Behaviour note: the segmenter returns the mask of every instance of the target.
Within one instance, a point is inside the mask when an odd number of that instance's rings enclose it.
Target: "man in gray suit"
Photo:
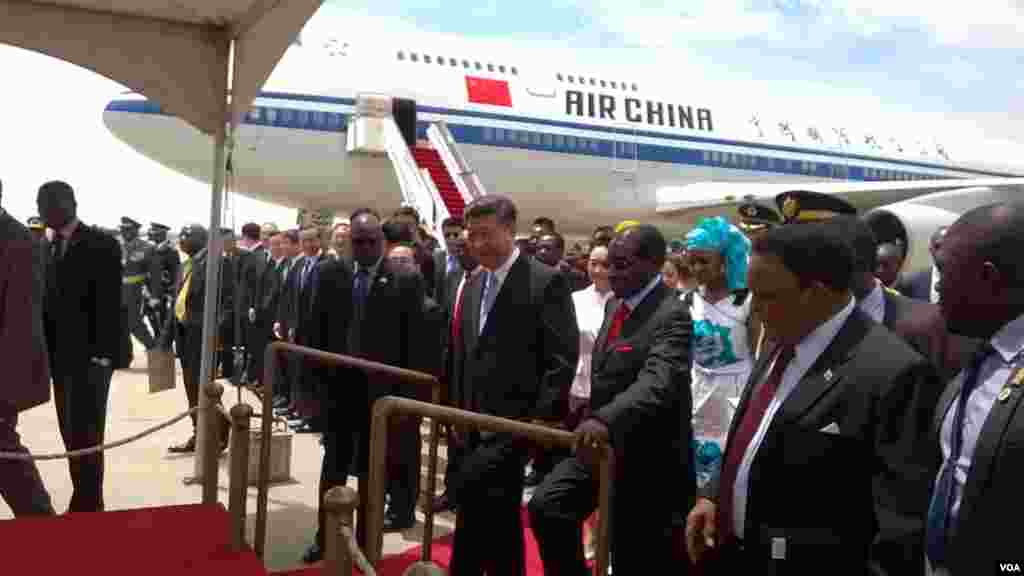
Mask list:
[[[949,229],[938,252],[940,306],[950,332],[985,340],[962,372],[952,380],[939,401],[934,420],[933,437],[941,451],[943,463],[936,478],[927,515],[926,550],[929,573],[940,576],[1019,572],[1024,564],[1024,553],[1016,527],[1024,515],[1024,501],[1020,490],[1024,483],[1024,411],[1020,408],[1024,393],[1024,258],[1024,203],[1003,203],[975,208],[959,218]]]
[[[28,453],[16,431],[19,412],[50,401],[49,363],[43,324],[43,301],[45,293],[45,256],[41,244],[33,238],[31,232],[0,208],[0,295],[0,349],[4,350],[4,385],[0,390],[0,452]],[[33,460],[0,459],[0,494],[17,516],[54,515],[52,502]]]

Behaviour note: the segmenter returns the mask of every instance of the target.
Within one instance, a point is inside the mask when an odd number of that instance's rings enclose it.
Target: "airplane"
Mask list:
[[[400,205],[400,193],[355,169],[346,149],[346,133],[363,95],[378,94],[415,101],[416,140],[424,141],[429,123],[443,122],[488,193],[508,194],[518,205],[524,222],[539,216],[554,217],[563,233],[586,236],[598,225],[639,218],[664,228],[669,235],[683,235],[699,215],[736,213],[732,206],[744,196],[768,197],[787,189],[810,189],[839,194],[865,211],[886,206],[911,247],[910,269],[929,265],[924,239],[937,224],[950,222],[968,206],[1020,191],[1024,167],[999,158],[976,158],[985,149],[955,139],[947,143],[911,131],[900,134],[869,130],[851,118],[815,122],[773,107],[757,111],[757,98],[732,98],[658,77],[641,78],[625,70],[583,70],[569,58],[530,59],[513,50],[483,50],[454,38],[361,37],[356,32],[350,37],[298,42],[288,49],[237,131],[232,153],[232,192],[290,207],[344,212],[366,205],[384,209]],[[109,131],[135,150],[169,168],[205,182],[211,181],[210,138],[141,96],[128,91],[108,102],[102,118]],[[933,199],[927,210],[914,203],[917,197]],[[963,195],[982,186],[989,193]]]

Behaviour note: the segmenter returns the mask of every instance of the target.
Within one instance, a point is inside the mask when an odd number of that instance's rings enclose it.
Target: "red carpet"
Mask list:
[[[411,565],[420,560],[422,549],[421,545],[400,554],[386,557],[381,561],[378,571],[378,576],[400,576]],[[522,511],[526,540],[526,560],[528,576],[544,576],[543,566],[541,562],[537,544],[529,527],[528,515],[524,506]],[[451,558],[452,544],[452,534],[433,541],[432,560],[447,570]],[[299,570],[274,573],[274,576],[320,576],[321,568],[305,568]],[[360,574],[357,569],[354,574]],[[502,544],[495,542],[496,546]]]
[[[229,516],[221,505],[188,505],[99,513],[76,513],[53,518],[37,518],[0,521],[0,540],[4,553],[4,574],[46,575],[93,574],[107,576],[181,576],[262,576],[266,574],[262,564],[253,552],[234,553],[229,550]]]

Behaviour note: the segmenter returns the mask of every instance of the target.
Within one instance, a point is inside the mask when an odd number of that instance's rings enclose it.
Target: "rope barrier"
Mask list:
[[[360,572],[365,576],[377,576],[375,571],[366,558],[364,554],[358,545],[350,528],[345,525],[341,525],[340,530],[346,541],[351,556]]]
[[[131,443],[172,425],[198,411],[198,406],[176,416],[168,421],[152,427],[130,437],[115,442],[59,454],[49,454],[37,455],[14,452],[0,452],[0,460],[55,460],[79,457],[104,451]]]

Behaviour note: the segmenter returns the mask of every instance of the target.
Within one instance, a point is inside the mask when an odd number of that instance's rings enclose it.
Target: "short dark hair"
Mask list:
[[[411,244],[415,242],[415,236],[411,227],[403,223],[393,220],[389,220],[382,224],[382,229],[383,235],[386,241],[392,244],[399,243],[407,243]]]
[[[248,239],[258,241],[261,237],[262,229],[259,224],[250,222],[244,225],[241,230],[242,236]]]
[[[642,224],[625,229],[617,235],[617,238],[624,239],[627,237],[636,237],[637,247],[636,256],[646,260],[651,260],[661,265],[665,259],[667,248],[666,240],[658,228],[652,225],[646,224]]]
[[[420,219],[419,214],[415,207],[409,206],[402,206],[393,212],[392,217],[407,216],[411,216],[415,218],[418,223]]]
[[[455,227],[464,228],[464,222],[462,218],[453,216],[448,218],[444,219],[442,223],[442,229],[450,227]]]
[[[840,229],[843,236],[849,244],[853,254],[853,269],[854,273],[874,272],[877,266],[877,252],[879,244],[869,222],[862,217],[843,215],[837,216],[827,222],[836,226]]]
[[[375,217],[378,221],[382,221],[380,215],[376,210],[367,207],[363,207],[355,210],[351,215],[349,220],[351,224],[358,218],[364,215],[371,215]]]
[[[552,219],[545,217],[538,217],[533,220],[533,225],[543,227],[553,232],[557,229],[555,223]]]
[[[466,208],[464,212],[464,216],[467,221],[476,218],[486,217],[492,215],[496,216],[499,223],[509,227],[514,228],[518,218],[518,211],[512,200],[507,197],[500,195],[486,195],[472,201]]]
[[[75,200],[74,190],[67,182],[57,180],[59,181],[50,181],[45,183],[40,187],[39,192],[41,194],[56,198],[67,198],[74,202]]]
[[[814,282],[819,282],[836,291],[847,291],[851,289],[854,269],[854,254],[850,243],[844,236],[842,227],[836,226],[834,222],[821,221],[798,223],[773,227],[754,239],[752,248],[754,253],[774,255],[779,258],[787,270],[799,278],[801,285],[806,286]]]

